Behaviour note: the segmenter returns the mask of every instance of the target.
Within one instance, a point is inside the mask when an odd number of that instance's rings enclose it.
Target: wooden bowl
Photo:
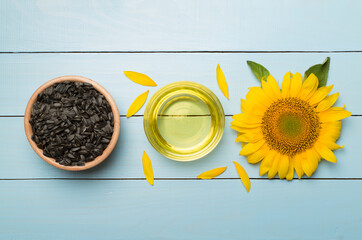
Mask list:
[[[78,76],[63,76],[51,80],[47,82],[38,88],[31,97],[28,103],[25,111],[24,120],[25,132],[28,140],[30,144],[33,149],[43,160],[52,165],[58,168],[71,171],[79,171],[88,169],[93,167],[99,164],[107,158],[114,148],[118,139],[120,130],[120,117],[118,109],[115,102],[109,93],[100,85],[94,81],[84,77]],[[113,113],[114,121],[113,135],[107,147],[101,155],[97,157],[92,161],[86,162],[84,166],[68,166],[62,165],[55,161],[55,159],[43,155],[43,150],[41,150],[31,138],[33,134],[32,128],[29,122],[32,110],[33,105],[37,99],[38,94],[42,92],[47,88],[56,83],[65,82],[63,81],[82,82],[89,83],[98,91],[103,95],[110,105]]]

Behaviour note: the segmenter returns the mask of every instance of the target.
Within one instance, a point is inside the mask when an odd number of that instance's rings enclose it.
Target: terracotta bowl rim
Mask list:
[[[88,78],[80,76],[74,75],[69,75],[65,76],[58,77],[48,81],[42,85],[34,92],[29,101],[26,108],[24,118],[24,125],[26,136],[31,146],[36,153],[46,162],[56,167],[64,170],[73,171],[79,171],[88,169],[93,167],[101,163],[107,158],[114,148],[118,140],[120,129],[120,117],[118,109],[116,104],[114,100],[111,96],[106,89],[96,82]],[[42,92],[47,88],[56,83],[63,82],[65,81],[83,82],[92,84],[94,88],[104,95],[111,107],[114,119],[114,126],[112,138],[107,147],[101,155],[97,157],[92,161],[87,163],[83,166],[66,166],[62,165],[55,161],[55,159],[43,155],[43,150],[41,150],[31,138],[33,134],[31,126],[29,122],[30,117],[33,105],[37,98],[38,94]]]

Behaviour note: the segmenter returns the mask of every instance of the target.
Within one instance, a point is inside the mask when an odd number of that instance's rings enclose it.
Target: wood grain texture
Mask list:
[[[70,0],[59,1],[55,0],[2,0],[0,4],[0,29],[2,33],[0,45],[0,51],[4,52],[15,51],[110,51],[149,50],[153,51],[162,50],[219,50],[223,51],[232,50],[293,50],[362,50],[362,28],[356,27],[360,21],[360,9],[362,9],[362,2],[354,0],[332,1],[325,0],[309,2],[301,0],[293,0],[289,1],[281,0],[272,1],[264,0],[256,2],[244,0],[229,0],[225,1],[209,0],[199,0],[177,1],[173,0],[139,1],[123,1],[111,0],[97,1],[79,0],[75,2]]]
[[[362,56],[361,0],[323,0],[317,1],[289,0],[261,1],[237,0],[153,0],[122,1],[112,0],[0,0],[0,239],[77,239],[82,240],[103,239],[183,239],[226,239],[317,239],[360,239],[362,234],[362,179],[361,168],[362,103],[360,72]],[[81,75],[96,81],[108,90],[117,103],[121,115],[125,115],[132,101],[140,94],[150,88],[150,96],[161,87],[172,82],[185,80],[198,82],[211,89],[219,98],[227,115],[225,133],[218,147],[207,156],[195,162],[182,163],[166,159],[154,150],[145,137],[141,116],[129,118],[121,117],[121,128],[119,141],[110,157],[96,168],[83,172],[67,172],[51,166],[38,157],[27,142],[23,127],[23,117],[26,105],[33,92],[46,81],[64,75]],[[263,64],[280,83],[285,72],[289,71],[302,73],[312,65],[322,62],[328,56],[332,57],[328,83],[336,85],[333,92],[340,92],[339,106],[344,105],[355,115],[343,121],[342,135],[338,143],[347,147],[336,152],[337,164],[322,161],[313,178],[292,181],[270,180],[258,176],[258,165],[247,164],[244,157],[237,156],[241,146],[234,142],[237,133],[230,129],[231,115],[240,112],[239,99],[245,96],[249,87],[259,85],[246,63],[248,59]],[[136,71],[149,75],[158,85],[155,89],[137,85],[125,77],[122,71]],[[151,158],[155,177],[155,186],[151,187],[144,178],[142,167],[142,154],[145,149]],[[232,164],[236,160],[243,166],[251,178],[251,192],[247,194]],[[224,98],[217,84],[215,70],[218,63],[223,70],[229,87],[230,101]],[[205,171],[222,166],[230,166],[220,177],[228,179],[196,180],[196,176]],[[143,115],[144,107],[138,113]]]
[[[250,194],[246,192],[240,180],[156,181],[153,188],[145,180],[137,181],[98,181],[76,180],[34,181],[0,181],[1,194],[0,203],[0,239],[7,239],[88,239],[151,239],[175,239],[184,240],[191,239],[224,240],[239,239],[307,239],[311,240],[330,239],[360,239],[362,232],[362,212],[360,206],[362,199],[361,189],[362,181],[297,181],[289,182],[277,180],[273,181],[252,180]]]
[[[0,142],[1,149],[0,154],[0,179],[29,178],[144,178],[142,167],[142,156],[144,149],[151,159],[155,178],[194,178],[203,172],[217,167],[230,166],[220,177],[230,177],[239,178],[231,161],[238,161],[245,169],[250,177],[259,179],[259,165],[252,165],[247,163],[244,157],[237,155],[241,149],[240,144],[234,142],[237,133],[230,128],[231,117],[227,117],[224,135],[218,146],[207,156],[199,160],[191,162],[179,162],[167,159],[152,148],[143,132],[143,117],[121,118],[121,128],[118,142],[109,158],[97,167],[81,172],[69,172],[55,168],[42,160],[32,149],[27,141],[23,128],[23,118],[11,118],[1,117],[0,122],[0,131],[2,135]],[[341,137],[338,142],[341,145],[345,145],[345,149],[335,151],[338,160],[337,165],[323,160],[313,178],[362,178],[362,162],[360,158],[362,146],[360,139],[362,132],[362,117],[351,117],[344,120]]]
[[[260,82],[254,76],[246,63],[247,60],[252,60],[263,64],[277,80],[281,86],[283,75],[289,71],[303,73],[312,65],[323,62],[327,56],[331,56],[331,64],[328,84],[335,84],[332,92],[341,92],[337,104],[341,106],[345,103],[348,110],[355,114],[362,114],[362,97],[358,87],[361,83],[359,78],[362,53],[351,53],[347,54],[0,54],[0,115],[23,115],[29,98],[37,88],[50,79],[64,75],[79,75],[90,78],[105,87],[116,101],[120,114],[125,115],[132,101],[139,95],[149,89],[151,96],[164,85],[177,81],[194,81],[204,85],[214,92],[221,102],[226,115],[240,113],[240,98],[245,98],[248,88],[254,86],[259,86]],[[152,78],[159,86],[152,88],[141,86],[131,81],[122,73],[126,70],[136,71],[146,74]],[[215,70],[218,62],[223,70],[229,87],[230,100],[225,99],[217,83]],[[144,106],[137,114],[143,114]]]

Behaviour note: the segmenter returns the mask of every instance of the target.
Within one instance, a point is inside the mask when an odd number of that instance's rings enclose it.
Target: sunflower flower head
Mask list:
[[[284,77],[281,90],[275,79],[270,75],[262,83],[262,87],[251,87],[246,96],[246,100],[241,99],[241,113],[233,116],[234,120],[230,127],[239,132],[236,141],[243,145],[240,155],[246,156],[247,161],[253,164],[261,162],[259,170],[260,176],[268,173],[268,177],[273,178],[277,173],[281,179],[293,180],[294,169],[300,179],[305,174],[309,177],[315,172],[321,159],[336,163],[337,161],[333,151],[344,147],[335,143],[340,135],[342,120],[352,115],[342,107],[333,107],[338,97],[338,93],[327,95],[332,91],[333,85],[318,88],[318,78],[312,73],[304,82],[300,73],[292,75],[289,71]]]

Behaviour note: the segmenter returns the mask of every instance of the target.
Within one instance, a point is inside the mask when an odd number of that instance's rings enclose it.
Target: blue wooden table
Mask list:
[[[362,54],[361,1],[355,0],[306,1],[298,0],[223,1],[209,0],[172,1],[168,0],[149,1],[25,0],[1,0],[0,8],[0,239],[208,239],[362,239],[362,164],[361,153],[362,117],[361,74]],[[258,176],[258,166],[247,164],[244,157],[237,156],[241,146],[233,141],[237,134],[228,127],[232,115],[240,112],[239,100],[247,94],[248,88],[259,84],[246,65],[246,60],[252,60],[265,65],[280,83],[285,71],[303,72],[310,66],[323,61],[327,56],[331,57],[329,84],[335,84],[333,92],[341,92],[337,105],[345,105],[354,115],[344,121],[339,143],[346,148],[336,151],[337,165],[323,161],[312,178],[290,181],[266,178]],[[27,142],[23,127],[23,116],[26,104],[33,92],[44,82],[61,75],[81,75],[97,81],[107,89],[116,101],[121,115],[121,132],[118,144],[110,157],[98,167],[84,172],[68,172],[52,167],[38,157]],[[148,89],[132,82],[123,75],[125,69],[145,73],[158,83],[158,87],[150,89],[150,95],[166,84],[182,80],[194,81],[206,85],[220,98],[226,114],[226,128],[222,141],[212,153],[198,161],[186,163],[172,161],[158,154],[148,142],[143,131],[142,116],[144,108],[134,117],[127,119],[125,115],[129,106],[136,96]],[[144,178],[141,159],[144,149],[152,159],[155,176],[155,184],[152,188]],[[215,70],[218,62],[224,71],[230,90],[230,100],[224,98],[216,82]],[[240,161],[251,178],[251,191],[247,194],[231,161]],[[229,166],[224,174],[214,180],[197,180],[195,176],[204,171],[223,166]]]

